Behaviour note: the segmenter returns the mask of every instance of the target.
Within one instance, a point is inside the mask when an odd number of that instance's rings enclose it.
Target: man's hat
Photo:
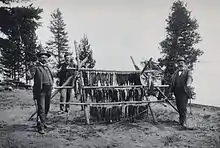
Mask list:
[[[179,57],[177,61],[180,62],[178,61],[182,61],[186,62],[185,58],[181,57]]]
[[[40,57],[42,55],[46,55],[48,58],[52,55],[50,54],[44,50],[41,51],[37,53],[37,57]]]

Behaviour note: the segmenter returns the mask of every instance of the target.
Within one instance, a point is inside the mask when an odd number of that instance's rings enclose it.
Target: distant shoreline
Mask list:
[[[207,105],[195,103],[192,103],[191,106],[194,107],[199,108],[204,107],[208,108],[206,107],[219,110],[220,108],[220,107],[211,105]]]

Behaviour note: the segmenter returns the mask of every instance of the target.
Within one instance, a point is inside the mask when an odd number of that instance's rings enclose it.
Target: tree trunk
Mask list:
[[[25,76],[26,84],[28,84],[27,73],[28,69],[27,64],[27,52],[25,50]]]
[[[16,80],[16,71],[14,67],[13,76],[13,80]]]

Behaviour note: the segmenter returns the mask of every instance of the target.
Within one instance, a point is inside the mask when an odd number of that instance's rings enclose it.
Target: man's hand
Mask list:
[[[30,72],[31,71],[27,71],[26,75],[28,80],[29,80],[33,77],[32,76]]]
[[[36,71],[35,67],[35,63],[31,62],[29,64],[29,69],[30,70],[26,71],[27,79],[29,80],[33,79],[33,78],[35,74],[35,69]]]
[[[187,87],[191,87],[193,81],[192,72],[190,71],[189,70],[187,82],[186,83]]]
[[[191,86],[191,84],[187,84],[187,87],[190,88]]]
[[[192,79],[190,77],[187,81],[186,86],[190,88],[191,86],[192,88]]]

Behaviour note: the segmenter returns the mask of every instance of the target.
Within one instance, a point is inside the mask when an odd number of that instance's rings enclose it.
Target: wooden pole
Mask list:
[[[179,112],[177,108],[171,103],[163,92],[157,87],[155,88],[164,96],[165,100],[165,102],[166,102],[178,112]]]
[[[155,120],[154,114],[151,108],[150,104],[149,102],[148,107],[151,113],[153,120],[154,123],[156,123],[156,118]]]
[[[142,75],[144,71],[145,73],[146,71],[146,70],[152,60],[152,58],[149,59],[149,60],[145,65],[141,72]]]
[[[84,106],[84,109],[86,121],[87,124],[90,124],[90,104],[88,103]],[[83,91],[83,95],[85,102],[88,102],[87,98],[85,91],[86,90],[81,90]]]
[[[84,86],[83,89],[96,89],[109,88],[113,88],[118,89],[116,88],[120,89],[124,89],[123,88],[125,89],[130,88],[143,88],[147,86],[139,85],[125,85],[123,86]],[[169,85],[155,85],[155,87],[169,87]]]
[[[83,101],[86,102],[87,102],[87,97],[85,93],[85,92],[86,91],[81,88],[84,87],[82,76],[82,70],[81,72],[80,70],[83,65],[83,64],[79,67],[78,65],[78,71],[80,71],[80,78],[80,82],[79,82],[81,86],[80,90],[80,94],[83,95],[80,97],[83,97]],[[84,108],[84,112],[86,120],[86,123],[89,124],[90,124],[90,107],[89,105],[85,105]],[[80,63],[78,47],[77,46],[77,42],[75,41],[74,40],[75,50],[77,63]]]
[[[140,68],[136,65],[134,60],[132,56],[130,56],[131,59],[134,67],[136,71],[137,70],[140,70]]]
[[[75,80],[77,76],[77,74],[74,78],[72,77],[74,76],[70,76],[60,88],[55,90],[52,94],[51,97],[51,99],[56,96],[56,95],[60,90],[61,89],[66,89],[64,88],[68,86],[65,86],[69,83],[72,78],[74,79]]]
[[[78,70],[83,71],[88,71],[96,73],[96,72],[100,72],[107,73],[107,72],[111,73],[126,74],[140,74],[141,72],[141,70],[136,70],[128,71],[114,70],[109,70],[99,69],[85,68],[81,68]],[[146,70],[143,72],[148,73],[152,73],[157,71],[155,70]],[[76,68],[70,68],[68,69],[74,70],[78,69]]]
[[[53,104],[62,104],[77,105],[82,105],[97,106],[106,106],[121,105],[119,106],[124,105],[140,104],[155,103],[164,102],[167,100],[165,99],[161,100],[149,101],[130,101],[114,102],[98,103],[91,103],[87,102],[83,103],[70,102],[66,103],[65,102],[55,103]]]

